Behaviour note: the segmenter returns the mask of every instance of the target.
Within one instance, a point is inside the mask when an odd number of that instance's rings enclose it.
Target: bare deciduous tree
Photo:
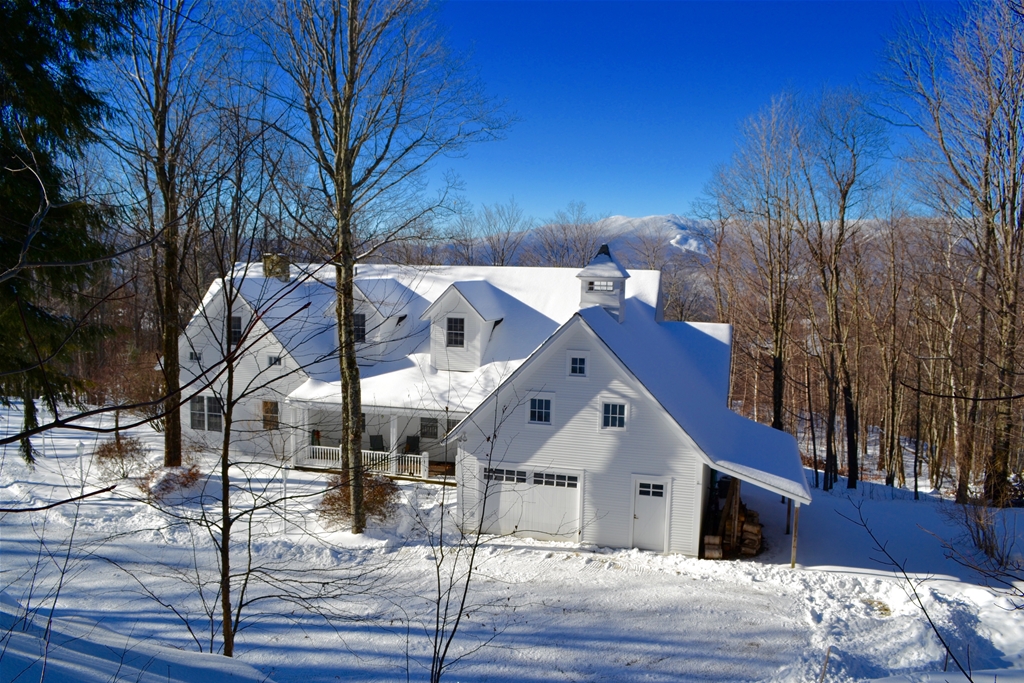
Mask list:
[[[353,496],[353,532],[363,530],[360,421],[361,401],[353,322],[353,280],[355,263],[450,203],[447,191],[428,199],[421,192],[423,171],[441,156],[458,152],[471,142],[496,138],[508,122],[484,96],[478,84],[466,75],[462,65],[446,48],[425,0],[280,0],[267,10],[271,17],[265,39],[290,88],[278,94],[282,103],[304,123],[292,130],[292,140],[301,147],[311,165],[305,184],[313,184],[325,216],[329,216],[334,245],[330,253],[336,265],[341,384],[344,401],[342,450]]]

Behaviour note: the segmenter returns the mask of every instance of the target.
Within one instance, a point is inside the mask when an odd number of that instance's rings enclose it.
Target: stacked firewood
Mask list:
[[[748,510],[739,497],[739,481],[734,479],[729,484],[725,502],[719,521],[717,533],[704,536],[704,558],[709,559],[721,559],[726,556],[754,556],[761,552],[763,545],[763,526],[760,522],[758,511]]]
[[[759,515],[756,511],[743,509],[741,525],[741,540],[739,550],[741,555],[748,556],[752,556],[758,554],[762,548],[762,532],[763,526],[759,521]]]

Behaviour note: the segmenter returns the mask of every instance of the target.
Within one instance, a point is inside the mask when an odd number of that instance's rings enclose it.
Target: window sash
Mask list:
[[[537,424],[551,424],[551,399],[531,398],[530,401],[529,422]]]
[[[362,313],[353,313],[353,335],[356,343],[364,343],[366,340],[366,316]]]
[[[465,347],[465,322],[464,318],[447,318],[446,327],[446,347]]]
[[[437,439],[439,424],[437,418],[420,417],[420,434],[421,438],[430,439]]]
[[[625,404],[607,403],[603,403],[603,428],[625,428],[625,416],[626,408]]]
[[[192,429],[202,431],[206,429],[205,398],[201,397],[195,397],[190,400],[190,410],[191,416],[190,425]]]
[[[220,399],[216,397],[206,397],[206,413],[207,431],[221,432],[223,428],[223,408]]]
[[[657,484],[642,482],[639,485],[638,495],[642,496],[655,497],[664,497],[664,484]]]
[[[485,480],[498,482],[523,483],[527,483],[527,475],[526,471],[515,470],[511,469],[491,468],[485,468],[484,473]]]
[[[279,403],[275,401],[262,401],[262,421],[264,430],[276,430],[280,428],[279,409]]]
[[[242,336],[242,321],[240,316],[231,316],[229,330],[229,345],[232,347],[236,346],[241,342]]]
[[[586,376],[586,357],[572,357],[570,363],[570,374],[576,376]]]
[[[560,488],[569,488],[574,489],[578,488],[578,476],[572,475],[550,473],[534,472],[533,483],[536,485],[550,486]]]

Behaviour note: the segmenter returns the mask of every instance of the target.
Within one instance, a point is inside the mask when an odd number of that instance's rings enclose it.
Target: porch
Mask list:
[[[446,435],[464,415],[455,416],[444,411],[412,410],[364,405],[362,432],[362,464],[365,471],[397,476],[407,476],[426,479],[454,477],[454,449],[444,441]],[[341,405],[294,402],[290,406],[290,420],[291,430],[289,448],[290,459],[294,467],[339,471],[344,465],[341,458]]]
[[[408,476],[426,479],[430,477],[431,468],[429,452],[413,453],[404,453],[381,451],[361,450],[363,471],[386,474],[394,476]],[[294,466],[321,469],[341,469],[343,466],[340,446],[307,445],[294,455]]]

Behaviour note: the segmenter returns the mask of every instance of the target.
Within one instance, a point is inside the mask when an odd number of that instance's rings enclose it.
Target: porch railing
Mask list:
[[[361,450],[363,468],[367,471],[398,475],[417,476],[423,478],[429,478],[429,452],[407,454],[392,452]],[[309,445],[304,447],[296,457],[296,465],[333,469],[341,466],[341,449],[337,447]]]

